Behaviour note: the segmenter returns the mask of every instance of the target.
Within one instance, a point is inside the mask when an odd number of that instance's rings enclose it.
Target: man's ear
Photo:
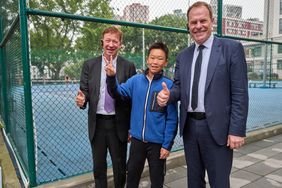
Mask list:
[[[188,33],[189,31],[189,23],[187,23],[186,26]]]
[[[101,45],[103,48],[103,40],[101,38],[100,43],[101,41]]]

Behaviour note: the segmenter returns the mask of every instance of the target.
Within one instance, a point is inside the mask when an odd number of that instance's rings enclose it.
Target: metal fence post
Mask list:
[[[224,0],[218,0],[218,6],[217,11],[218,9],[217,15],[218,13],[217,18],[217,34],[218,36],[222,36],[222,20],[223,22],[222,17],[222,11],[223,3],[222,1]]]
[[[1,89],[2,105],[0,108],[2,108],[2,112],[3,118],[2,116],[5,125],[5,129],[6,133],[10,133],[9,120],[8,112],[9,114],[8,106],[7,87],[7,70],[5,60],[4,45],[2,46],[0,46],[0,61],[1,71],[0,73],[2,77],[1,82]],[[2,15],[0,18],[0,42],[2,45],[3,35],[3,26]]]
[[[22,49],[21,50],[22,54],[22,58],[24,83],[25,108],[26,126],[26,128],[27,148],[28,154],[28,170],[30,185],[32,187],[36,186],[36,179],[35,158],[35,150],[33,126],[32,102],[31,91],[30,67],[29,62],[29,53],[28,32],[27,16],[26,11],[26,0],[20,0],[19,3],[20,24],[21,42]]]

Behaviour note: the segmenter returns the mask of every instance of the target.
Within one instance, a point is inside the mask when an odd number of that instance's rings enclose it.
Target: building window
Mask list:
[[[251,50],[253,50],[252,53],[253,53],[253,57],[261,57],[262,53],[262,48],[260,47],[255,47]]]
[[[280,55],[282,52],[282,45],[278,45],[278,50],[277,50]]]
[[[282,60],[277,60],[277,68],[278,70],[282,70]]]
[[[282,13],[282,0],[280,0],[280,16]]]
[[[282,19],[280,17],[279,22],[279,34],[282,34]]]

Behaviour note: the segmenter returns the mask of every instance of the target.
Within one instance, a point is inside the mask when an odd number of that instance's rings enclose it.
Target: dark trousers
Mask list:
[[[95,188],[107,188],[107,151],[109,151],[111,157],[114,176],[114,180],[115,188],[123,188],[125,184],[126,178],[126,162],[127,142],[122,143],[119,139],[117,135],[116,129],[115,118],[114,116],[109,116],[97,115],[96,124],[96,128],[94,137],[91,144],[92,148],[93,162],[93,168],[95,183]]]
[[[167,161],[163,159],[159,159],[160,155],[161,144],[151,143],[150,142],[146,143],[143,142],[132,137],[131,142],[130,149],[130,153],[128,163],[127,188],[138,188],[138,187],[140,180],[144,167],[145,162],[146,158],[148,160],[151,185],[152,188],[161,188],[163,187],[164,179],[166,168],[165,169],[166,162]]]
[[[205,176],[205,170],[207,170],[210,186],[212,188],[230,188],[230,179],[229,181],[232,165],[233,155],[233,151],[225,145],[221,146],[216,143],[213,138],[209,129],[208,124],[206,119],[202,120],[197,120],[189,118],[186,123],[184,131],[183,138],[188,175],[188,188],[202,188],[206,187]]]

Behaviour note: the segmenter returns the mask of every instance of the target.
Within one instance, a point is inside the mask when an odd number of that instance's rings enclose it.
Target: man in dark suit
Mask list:
[[[158,95],[158,101],[159,105],[164,106],[168,103],[180,100],[180,134],[183,138],[188,175],[188,188],[202,188],[206,186],[205,177],[205,170],[207,172],[211,188],[226,188],[230,187],[230,181],[229,179],[232,166],[233,154],[233,149],[238,148],[243,145],[246,129],[246,123],[248,111],[248,101],[247,70],[243,46],[239,42],[228,39],[218,38],[212,35],[213,18],[211,6],[204,2],[198,1],[188,8],[187,14],[189,31],[195,42],[194,44],[180,52],[177,57],[176,62],[174,85],[169,91],[163,82],[163,89]]]
[[[87,103],[89,104],[88,121],[89,139],[92,147],[93,163],[93,168],[96,188],[107,188],[107,150],[109,150],[111,156],[114,176],[114,183],[116,188],[120,188],[124,187],[126,178],[126,159],[128,132],[130,124],[130,114],[131,106],[129,101],[124,101],[119,98],[112,99],[107,91],[105,66],[111,61],[116,69],[118,82],[122,83],[135,74],[136,74],[136,70],[134,64],[130,62],[118,55],[118,51],[121,47],[122,41],[122,33],[117,27],[109,27],[104,30],[101,42],[103,49],[103,54],[96,58],[86,61],[83,65],[80,82],[80,89],[76,98],[76,105],[85,110]]]

